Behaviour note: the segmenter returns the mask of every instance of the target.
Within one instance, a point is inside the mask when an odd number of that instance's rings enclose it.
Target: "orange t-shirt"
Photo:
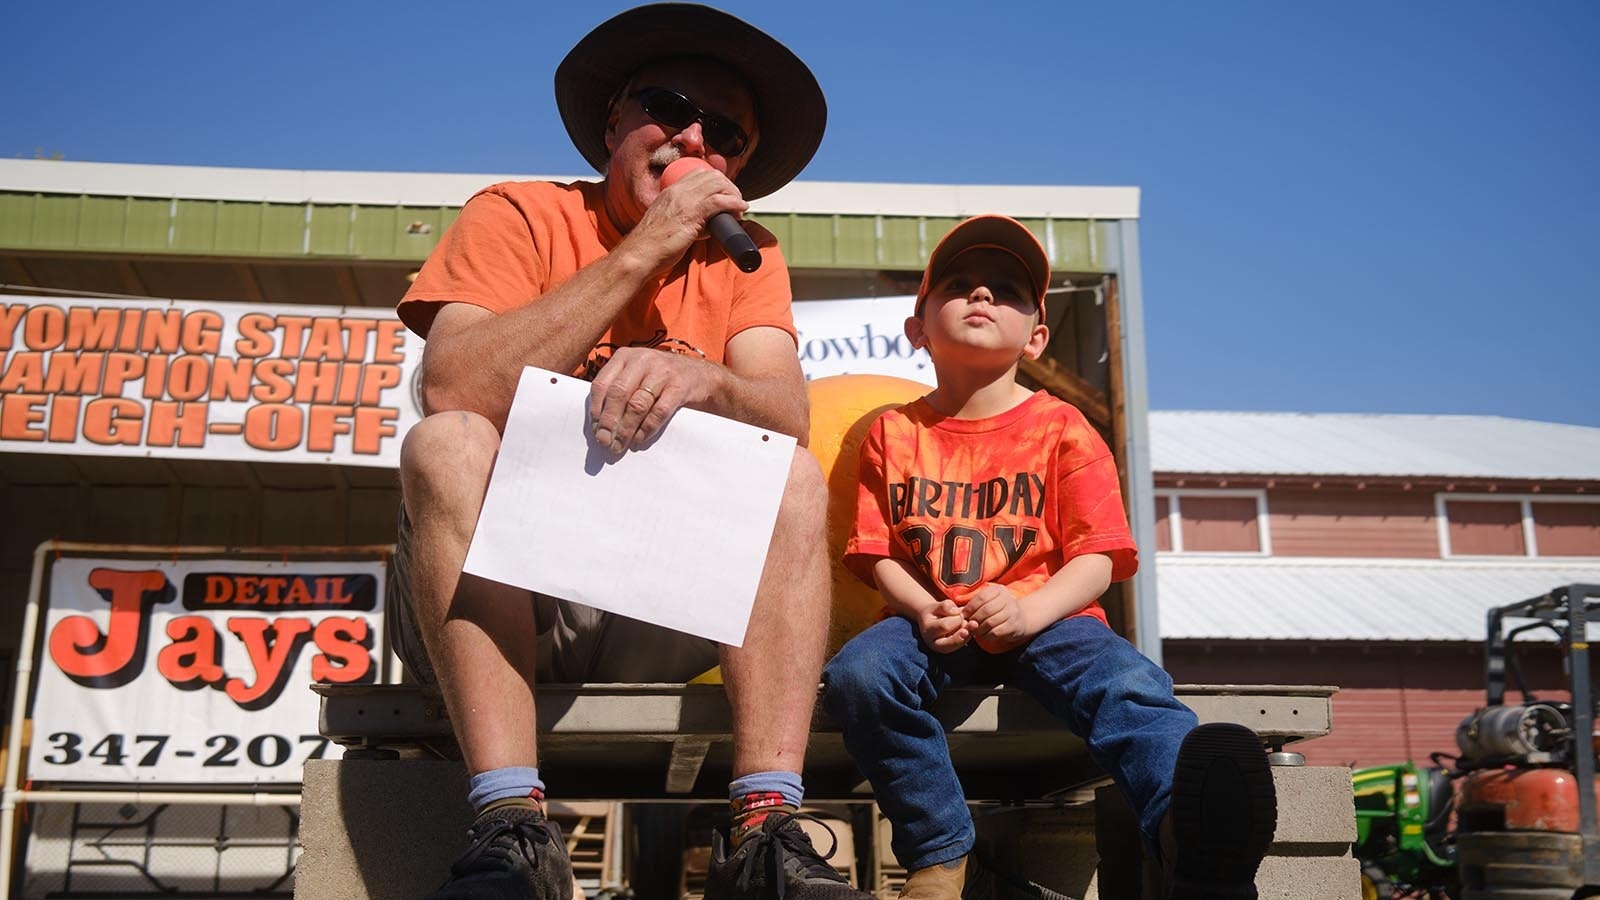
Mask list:
[[[856,520],[844,554],[844,565],[869,584],[875,584],[871,568],[879,558],[908,559],[937,591],[961,605],[984,583],[1000,583],[1021,598],[1040,587],[1071,558],[1088,553],[1107,553],[1113,561],[1112,581],[1130,578],[1137,568],[1137,552],[1123,508],[1115,462],[1101,437],[1076,408],[1041,390],[1011,410],[983,420],[942,417],[923,398],[883,414],[872,425],[861,448]],[[1105,621],[1105,611],[1095,601],[1078,613]]]
[[[506,182],[489,187],[470,198],[425,263],[396,311],[404,324],[425,338],[439,308],[449,302],[466,302],[499,314],[534,302],[613,249],[623,239],[604,211],[601,183]],[[772,325],[795,337],[788,272],[775,238],[758,224],[744,223],[763,256],[763,264],[755,273],[742,273],[713,240],[697,240],[653,293],[642,295],[620,313],[575,375],[591,379],[619,346],[649,346],[723,363],[726,342],[744,329]]]

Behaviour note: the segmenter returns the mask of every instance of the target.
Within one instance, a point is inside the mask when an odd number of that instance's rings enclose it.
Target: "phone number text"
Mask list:
[[[296,738],[275,734],[264,734],[246,738],[230,735],[211,735],[204,740],[202,749],[169,747],[171,735],[135,735],[109,734],[90,744],[92,738],[73,732],[59,731],[48,735],[49,748],[40,758],[45,764],[67,766],[95,760],[106,766],[155,767],[165,759],[199,759],[202,767],[236,767],[244,763],[269,769],[293,762],[323,758],[330,742],[328,738],[316,734],[300,735]],[[309,754],[297,753],[309,747]]]

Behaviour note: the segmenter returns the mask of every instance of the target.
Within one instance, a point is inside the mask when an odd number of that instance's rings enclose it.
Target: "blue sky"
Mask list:
[[[1600,234],[1600,4],[1589,2],[1096,3],[724,2],[720,4],[783,39],[813,67],[830,99],[830,132],[804,177],[829,180],[1134,185],[1143,189],[1141,236],[1152,407],[1156,408],[1497,414],[1600,426],[1600,290],[1594,281]],[[0,92],[0,156],[60,153],[72,160],[291,168],[575,174],[586,171],[556,118],[549,82],[557,61],[589,27],[631,3],[150,3],[25,3],[8,12],[7,88]]]

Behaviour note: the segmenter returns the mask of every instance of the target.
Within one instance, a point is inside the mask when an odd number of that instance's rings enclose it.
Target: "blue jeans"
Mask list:
[[[911,621],[897,616],[880,621],[850,641],[824,669],[824,705],[842,728],[845,745],[873,788],[876,800],[893,826],[892,850],[904,867],[914,870],[961,858],[974,844],[973,822],[949,755],[945,733],[930,708],[946,687],[1003,683],[1031,694],[1085,742],[1091,759],[1115,780],[1132,807],[1150,847],[1169,804],[1173,772],[1182,739],[1198,724],[1194,714],[1174,698],[1170,676],[1097,619],[1080,615],[1053,624],[1025,646],[1004,654],[990,654],[971,644],[947,655],[926,648]]]

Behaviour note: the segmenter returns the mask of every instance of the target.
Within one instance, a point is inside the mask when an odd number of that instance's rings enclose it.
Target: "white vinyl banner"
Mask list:
[[[34,782],[100,782],[174,784],[298,783],[307,758],[338,758],[341,750],[318,735],[318,697],[309,689],[312,682],[357,683],[378,681],[384,566],[380,560],[255,561],[232,559],[130,560],[67,557],[53,562],[43,623],[28,775]]]
[[[798,301],[793,304],[802,369],[807,379],[843,374],[876,374],[900,377],[930,385],[935,381],[932,363],[926,351],[913,348],[904,333],[904,320],[913,313],[915,297],[909,296],[858,299]]]
[[[419,417],[411,388],[422,343],[386,308],[351,308],[216,302],[0,296],[0,451],[346,464],[396,467],[402,434]]]
[[[405,328],[390,309],[186,301],[0,296],[0,451],[339,464],[395,468],[404,432],[421,417],[414,389],[423,341]],[[849,373],[894,375],[932,385],[934,378],[927,352],[912,348],[902,329],[915,298],[905,296],[795,302],[801,365],[807,379]]]

